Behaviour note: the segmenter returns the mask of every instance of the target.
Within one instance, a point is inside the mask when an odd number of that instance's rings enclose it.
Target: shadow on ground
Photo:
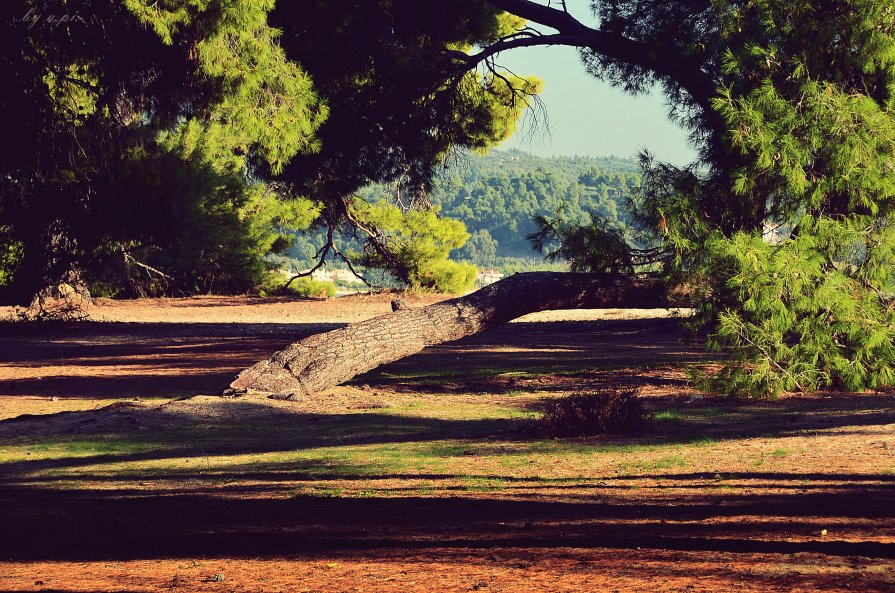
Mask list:
[[[209,495],[177,489],[131,490],[57,490],[34,488],[0,488],[1,514],[5,535],[0,541],[0,558],[7,560],[62,560],[79,561],[150,559],[177,557],[238,558],[350,555],[362,551],[367,558],[391,551],[562,548],[572,549],[611,548],[642,548],[705,552],[738,552],[791,554],[810,552],[832,556],[854,556],[895,559],[895,544],[872,541],[847,541],[804,537],[817,533],[814,525],[801,523],[803,517],[837,518],[836,530],[850,531],[850,521],[880,518],[895,489],[891,481],[874,489],[859,484],[832,492],[779,495],[700,495],[697,500],[680,499],[673,504],[630,504],[623,495],[558,502],[479,498],[333,498],[300,496],[281,498],[250,498],[238,488]],[[742,517],[773,516],[773,522],[750,523]],[[827,477],[817,474],[814,479],[820,483]]]
[[[338,324],[222,324],[88,323],[0,324],[0,397],[125,399],[129,398],[171,398],[220,393],[238,371],[305,336],[342,327]],[[648,319],[642,320],[582,321],[513,323],[484,334],[426,349],[422,352],[355,378],[351,384],[408,393],[494,393],[566,391],[610,385],[625,387],[655,387],[684,391],[686,381],[682,369],[690,364],[704,364],[713,360],[677,319]]]
[[[36,471],[54,472],[99,464],[283,452],[292,453],[319,448],[410,443],[424,444],[432,455],[518,455],[545,452],[591,453],[627,447],[717,443],[752,437],[785,437],[848,427],[880,427],[885,437],[890,431],[887,425],[895,424],[895,395],[840,395],[826,398],[798,397],[762,402],[723,402],[695,406],[675,397],[653,397],[649,406],[669,413],[672,420],[651,420],[634,436],[548,441],[537,438],[537,419],[499,418],[450,419],[427,417],[425,411],[392,413],[376,409],[348,410],[331,409],[326,413],[314,413],[241,400],[223,401],[211,407],[184,401],[161,405],[119,403],[96,411],[60,413],[49,416],[26,416],[0,421],[0,443],[29,447],[57,447],[79,453],[57,457],[13,460],[0,463],[0,484],[16,483],[20,475]],[[328,468],[333,477],[351,478],[356,468],[343,464],[338,471]],[[269,473],[283,470],[277,465],[255,462],[251,466]],[[320,468],[290,464],[292,470],[319,472]],[[233,471],[243,474],[252,468],[237,467]],[[90,475],[77,474],[76,479],[89,481]]]
[[[167,398],[220,393],[238,372],[291,343],[309,335],[338,328],[340,324],[252,324],[230,323],[213,324],[113,323],[85,322],[77,323],[0,324],[0,351],[4,352],[0,372],[0,396],[116,399],[125,398]]]
[[[34,324],[7,323],[0,325],[0,349],[4,354],[0,371],[0,396],[115,399],[180,397],[220,393],[240,370],[305,336],[341,327],[337,324],[222,324],[94,323],[56,323]],[[539,387],[521,377],[547,373],[560,377],[555,387],[573,389],[603,381],[644,385],[683,385],[680,376],[636,376],[628,370],[705,362],[707,356],[674,319],[514,323],[481,335],[434,347],[355,379],[354,383],[378,386],[399,391],[477,392],[532,391]]]
[[[691,364],[704,364],[712,360],[692,334],[684,329],[678,319],[641,319],[631,320],[512,323],[493,331],[448,344],[428,348],[419,354],[382,367],[354,379],[351,383],[407,392],[451,392],[474,393],[530,392],[544,389],[573,390],[606,384],[635,387],[652,386],[683,387],[685,382],[680,370]]]

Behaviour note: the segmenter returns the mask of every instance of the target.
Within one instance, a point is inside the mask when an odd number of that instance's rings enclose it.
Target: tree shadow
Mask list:
[[[200,409],[193,412],[189,403],[158,406],[117,404],[95,411],[61,413],[50,416],[29,416],[0,421],[0,439],[7,443],[21,446],[74,445],[90,449],[92,443],[109,443],[114,452],[45,459],[0,462],[0,483],[7,476],[38,470],[54,470],[98,464],[223,455],[255,454],[321,448],[447,440],[451,439],[496,440],[520,432],[520,422],[507,419],[483,419],[453,420],[381,413],[312,413],[272,408],[266,405],[235,400],[218,407],[215,413]]]
[[[597,453],[619,447],[714,443],[747,438],[796,436],[845,427],[884,426],[895,423],[895,395],[842,395],[828,398],[806,397],[757,402],[725,401],[695,406],[678,397],[651,397],[650,406],[675,413],[670,420],[651,420],[634,436],[607,435],[589,438],[546,441],[538,438],[536,418],[485,418],[449,419],[427,416],[424,411],[352,410],[336,402],[319,412],[240,399],[217,402],[209,407],[188,400],[161,405],[122,403],[91,411],[21,417],[0,421],[0,441],[19,446],[77,446],[90,451],[93,443],[108,443],[109,452],[54,458],[0,462],[0,478],[38,470],[55,470],[108,463],[297,451],[330,447],[349,447],[409,443],[431,443],[432,455],[520,455],[544,452]],[[446,449],[442,441],[456,441]]]
[[[355,378],[351,383],[386,388],[398,391],[492,393],[511,391],[530,392],[544,389],[573,390],[609,382],[620,385],[682,387],[685,382],[679,371],[689,364],[704,364],[713,360],[693,334],[683,328],[679,319],[645,319],[635,320],[540,322],[512,323],[492,331],[447,344],[426,348],[423,352],[387,365]],[[546,375],[550,377],[549,384],[539,379]]]
[[[154,559],[177,557],[230,558],[289,557],[306,559],[362,556],[367,559],[459,555],[462,563],[472,554],[511,553],[530,561],[547,549],[586,554],[599,550],[750,554],[813,554],[829,557],[895,558],[895,545],[865,535],[890,523],[895,477],[879,474],[753,472],[644,474],[570,480],[495,474],[475,478],[506,482],[497,495],[483,495],[453,483],[466,477],[452,473],[384,471],[374,464],[312,460],[257,462],[204,471],[199,463],[183,471],[130,469],[125,474],[92,471],[87,466],[161,459],[408,442],[452,440],[440,454],[495,454],[494,445],[513,441],[512,453],[546,445],[515,434],[518,424],[511,420],[445,420],[374,413],[309,415],[236,400],[232,409],[239,422],[122,405],[100,414],[71,413],[71,418],[87,420],[72,437],[94,441],[113,435],[149,446],[150,450],[5,463],[0,468],[0,517],[6,537],[0,539],[0,557],[16,561],[58,560],[79,561]],[[390,495],[365,498],[332,498],[302,495],[296,483],[306,480],[333,487],[355,479]],[[44,418],[0,423],[0,429],[18,428],[20,436],[8,442],[40,443],[43,437],[31,434]],[[658,500],[636,495],[624,481],[662,480],[665,494]],[[819,539],[816,532],[825,519],[842,533],[865,534],[859,537]],[[442,493],[438,498],[418,496],[419,487],[399,483],[426,480]],[[80,468],[68,489],[54,489],[66,469]],[[745,487],[742,493],[717,492],[719,482]],[[568,447],[611,445],[570,441]],[[132,421],[144,424],[152,430],[135,432]],[[119,487],[123,479],[134,486]]]
[[[293,342],[309,335],[338,328],[339,324],[92,323],[73,324],[5,324],[0,339],[0,348],[4,353],[4,362],[0,369],[0,396],[51,398],[119,399],[124,398],[166,398],[219,393],[239,371]]]
[[[78,561],[151,559],[178,557],[229,558],[287,557],[317,558],[361,554],[368,559],[387,554],[437,551],[568,549],[582,551],[597,549],[648,549],[702,552],[794,554],[801,553],[895,559],[895,543],[816,537],[816,522],[803,519],[810,517],[834,518],[838,531],[867,530],[866,519],[877,519],[884,499],[881,493],[855,490],[804,495],[701,495],[696,502],[682,498],[671,504],[632,504],[624,494],[588,500],[554,501],[457,497],[442,498],[404,497],[347,498],[308,496],[269,498],[198,494],[185,489],[127,490],[0,488],[0,500],[18,499],[0,510],[6,536],[0,540],[0,558],[19,561],[55,560]],[[773,521],[756,521],[755,517],[774,517]]]
[[[846,427],[886,426],[895,423],[895,395],[889,394],[817,393],[791,396],[775,400],[716,399],[690,400],[671,396],[647,399],[648,406],[658,418],[668,417],[661,420],[654,419],[642,435],[657,443],[687,442],[708,439],[721,441],[747,438],[796,436]],[[870,436],[867,431],[861,431],[865,435]]]
[[[0,396],[14,397],[106,399],[184,397],[192,395],[219,393],[240,370],[305,336],[338,328],[344,324],[168,323],[85,323],[3,324],[0,328],[0,349],[5,353],[0,372]],[[590,322],[513,323],[488,333],[447,344],[439,345],[355,379],[353,383],[373,385],[406,392],[483,392],[530,391],[540,388],[529,379],[540,374],[551,374],[555,388],[575,389],[604,382],[683,387],[682,379],[666,372],[652,373],[622,371],[618,369],[670,368],[707,359],[699,347],[681,327],[677,319]]]

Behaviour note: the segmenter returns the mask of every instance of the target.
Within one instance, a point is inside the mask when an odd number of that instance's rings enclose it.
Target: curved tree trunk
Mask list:
[[[313,335],[293,344],[240,373],[229,387],[237,392],[250,390],[280,394],[310,395],[348,380],[357,375],[421,351],[425,347],[455,340],[491,329],[529,313],[545,310],[584,308],[651,308],[668,306],[667,298],[662,285],[654,279],[632,278],[610,280],[591,274],[532,272],[516,274],[464,297],[456,298],[418,309],[404,309],[325,333]]]

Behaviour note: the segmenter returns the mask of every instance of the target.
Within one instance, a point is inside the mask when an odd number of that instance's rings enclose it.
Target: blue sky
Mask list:
[[[575,49],[568,47],[533,47],[515,49],[499,55],[498,63],[519,75],[534,75],[544,79],[544,90],[541,97],[547,108],[550,133],[527,134],[525,129],[500,146],[504,149],[517,148],[542,156],[560,155],[633,156],[640,150],[647,149],[662,160],[683,164],[690,162],[696,154],[688,144],[686,132],[670,121],[660,93],[634,97],[598,81],[586,73]],[[586,24],[595,24],[587,0],[571,0],[567,2],[571,14]]]

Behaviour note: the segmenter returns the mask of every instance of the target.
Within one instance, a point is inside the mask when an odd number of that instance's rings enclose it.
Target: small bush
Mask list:
[[[540,421],[539,429],[542,435],[548,437],[568,437],[587,436],[608,433],[629,433],[635,431],[645,420],[644,406],[634,390],[605,389],[594,392],[584,392],[570,395],[551,403]]]
[[[420,261],[409,274],[412,286],[433,289],[438,292],[452,294],[463,294],[472,287],[477,277],[478,271],[474,265],[466,262],[458,262],[447,260]]]
[[[303,298],[333,298],[336,293],[336,287],[332,282],[315,280],[309,277],[298,278],[291,283],[288,288],[284,288],[289,279],[278,272],[270,272],[258,290],[260,296],[285,295],[295,296]]]
[[[336,287],[332,282],[315,280],[307,277],[303,277],[297,279],[291,283],[287,290],[289,294],[305,298],[333,298],[336,294]]]

